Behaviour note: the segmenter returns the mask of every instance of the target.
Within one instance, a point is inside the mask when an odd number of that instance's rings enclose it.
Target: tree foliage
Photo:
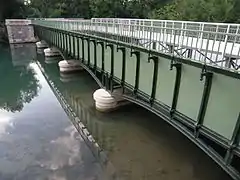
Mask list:
[[[31,7],[37,9],[41,12],[41,17],[69,17],[74,18],[78,17],[79,18],[104,17],[124,17],[145,18],[149,17],[150,12],[155,8],[160,6],[168,0],[31,0]]]
[[[49,17],[54,18],[58,17],[73,18],[88,18],[97,17],[108,18],[106,17],[114,18],[118,17],[123,18],[146,18],[167,19],[182,20],[201,21],[224,22],[240,22],[240,0],[31,0],[30,4],[25,6],[17,0],[8,0],[8,1],[0,3],[0,18],[3,19],[11,17]]]
[[[0,1],[0,21],[1,21],[7,18],[12,18],[12,17],[16,18],[20,18],[22,17],[23,9],[23,3],[19,1],[15,0],[9,0],[5,1]]]
[[[239,11],[240,5],[239,0],[177,0],[170,3],[163,7],[158,8],[160,9],[155,9],[153,16],[153,18],[166,19],[188,20],[193,21],[202,21],[207,22],[205,21],[216,22],[238,22],[236,14],[240,12]]]

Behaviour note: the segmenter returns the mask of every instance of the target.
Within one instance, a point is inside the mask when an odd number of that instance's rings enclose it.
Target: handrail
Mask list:
[[[240,24],[214,23],[183,21],[163,20],[141,19],[131,19],[109,18],[76,19],[68,19],[63,18],[59,19],[32,19],[33,24],[41,25],[61,29],[75,31],[80,31],[87,34],[94,34],[103,36],[108,37],[109,34],[115,36],[116,41],[122,41],[151,50],[155,50],[160,52],[169,54],[176,57],[186,58],[192,60],[230,70],[239,73],[240,65]]]

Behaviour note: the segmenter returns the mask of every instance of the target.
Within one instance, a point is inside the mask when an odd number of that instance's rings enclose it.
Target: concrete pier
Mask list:
[[[119,92],[120,92],[120,89],[117,89],[112,92],[112,94],[106,90],[104,89],[99,89],[95,91],[93,95],[93,98],[95,102],[95,106],[97,110],[103,112],[107,112],[112,111],[124,105],[129,104],[129,102],[124,100]]]
[[[82,68],[81,65],[80,61],[76,60],[63,60],[59,62],[58,65],[61,73],[67,73],[71,72],[80,71],[84,69]]]
[[[48,44],[44,41],[38,41],[36,44],[37,48],[47,48],[48,46]]]
[[[54,47],[49,47],[51,48],[44,49],[44,55],[47,57],[60,56],[60,53],[58,49]]]

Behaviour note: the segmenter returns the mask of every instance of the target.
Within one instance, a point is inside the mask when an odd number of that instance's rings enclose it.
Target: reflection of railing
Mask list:
[[[103,167],[106,168],[107,173],[106,176],[107,179],[111,180],[116,178],[116,172],[113,166],[109,160],[108,159],[105,152],[103,151],[93,137],[91,133],[90,134],[87,127],[83,124],[82,119],[79,118],[71,107],[66,99],[67,95],[65,92],[65,96],[59,91],[55,84],[44,71],[44,70],[40,63],[36,62],[41,71],[46,79],[53,92],[57,98],[59,102],[67,114],[71,121],[78,131],[83,139],[91,150],[96,158],[97,158]]]
[[[107,151],[111,151],[112,150],[114,146],[114,142],[112,138],[111,139],[112,135],[106,134],[112,129],[108,129],[106,132],[101,122],[102,121],[96,120],[96,117],[94,117],[94,113],[87,107],[85,107],[84,103],[82,103],[80,98],[76,97],[72,94],[71,94],[67,91],[65,91],[65,93],[63,95],[65,98],[67,102],[73,110],[76,115],[88,129],[90,133],[96,140],[100,146],[101,147],[105,150]]]
[[[238,70],[240,67],[239,58],[240,60],[240,37],[239,24],[209,23],[181,21],[157,20],[129,19],[94,18],[90,20],[57,19],[35,20],[31,21],[36,24],[53,27],[61,29],[76,31],[80,31],[88,34],[99,35],[99,32],[104,33],[101,35],[110,38],[109,34],[115,35],[116,41],[123,41],[133,45],[143,47],[149,50],[154,50],[170,54],[176,57],[182,57],[198,61],[216,66]]]

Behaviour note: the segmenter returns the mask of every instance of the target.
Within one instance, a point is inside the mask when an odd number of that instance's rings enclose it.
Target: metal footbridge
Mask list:
[[[89,20],[75,19],[37,19],[31,20],[36,36],[59,49],[70,59],[80,60],[82,67],[88,71],[100,86],[105,88],[111,92],[115,89],[122,88],[122,96],[126,99],[139,105],[154,113],[180,131],[206,153],[235,179],[240,179],[240,147],[239,143],[240,131],[240,99],[238,95],[240,88],[240,60],[240,38],[239,24],[210,23],[196,22],[159,20],[94,18]]]

